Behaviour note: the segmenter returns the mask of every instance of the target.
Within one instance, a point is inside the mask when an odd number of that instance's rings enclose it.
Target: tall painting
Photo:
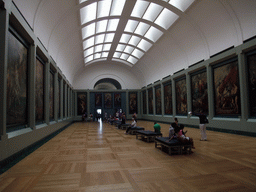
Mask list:
[[[105,93],[104,96],[104,108],[109,108],[107,109],[112,108],[112,94],[110,93]]]
[[[121,93],[114,93],[114,107],[117,108],[121,108]]]
[[[67,117],[66,116],[66,84],[67,83],[63,82],[63,102],[62,100],[63,106],[63,118]]]
[[[204,69],[203,71],[198,72],[191,75],[191,88],[192,106],[192,111],[197,113],[200,112],[205,113],[203,114],[208,114],[208,101],[207,82],[207,73]]]
[[[58,97],[58,117],[60,120],[61,114],[61,79],[58,79],[58,95],[57,93]]]
[[[102,94],[96,93],[95,96],[95,106],[98,107],[102,107]]]
[[[142,93],[143,107],[143,114],[147,114],[147,109],[146,96],[146,91],[143,91]]]
[[[7,77],[7,107],[6,112],[7,112],[6,116],[7,120],[7,128],[13,126],[20,126],[27,125],[28,121],[27,119],[28,113],[28,104],[27,100],[28,84],[27,85],[28,78],[27,74],[28,61],[27,56],[28,58],[28,50],[24,44],[9,31],[8,38],[8,54]]]
[[[255,51],[247,56],[248,72],[249,75],[248,75],[249,99],[250,116],[252,117],[256,117],[256,102],[255,98],[256,94],[256,51]]]
[[[173,114],[172,103],[172,86],[171,82],[169,82],[165,84],[164,87],[164,111],[166,115],[170,115]]]
[[[137,93],[135,92],[130,92],[129,95],[129,114],[132,114],[137,113]]]
[[[155,104],[156,114],[160,115],[161,113],[162,115],[162,110],[161,95],[161,86],[157,86],[156,88],[155,86]]]
[[[50,72],[50,77],[49,92],[49,116],[50,120],[53,120],[54,118],[54,73],[52,72]]]
[[[239,84],[238,63],[237,58],[230,60],[223,63],[219,65],[217,65],[213,67],[214,82],[214,87],[215,95],[214,93],[215,101],[215,115],[223,115],[227,116],[231,115],[239,115],[240,113],[240,97]]]
[[[83,114],[87,113],[87,93],[77,93],[77,115],[85,115]]]
[[[38,123],[42,123],[44,120],[44,64],[38,59],[36,59],[36,74],[35,91],[35,102],[36,122]]]
[[[153,114],[153,89],[151,88],[149,89],[148,90],[148,106],[149,114]]]
[[[186,115],[187,113],[187,93],[186,82],[186,78],[182,78],[178,80],[177,79],[175,83],[176,95],[176,113],[180,115]]]

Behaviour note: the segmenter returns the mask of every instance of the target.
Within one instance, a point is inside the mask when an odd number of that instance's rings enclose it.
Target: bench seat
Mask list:
[[[162,133],[157,133],[153,131],[145,130],[146,131],[142,130],[142,131],[140,130],[136,132],[136,139],[138,139],[149,142],[154,142],[155,138],[158,137],[162,137]]]
[[[130,130],[129,134],[134,135],[138,132],[136,131],[142,131],[145,129],[142,127],[137,126],[135,127],[131,127]]]

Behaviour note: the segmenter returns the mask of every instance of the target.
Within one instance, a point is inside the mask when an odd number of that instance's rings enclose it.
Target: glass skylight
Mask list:
[[[133,67],[143,56],[173,24],[178,18],[180,17],[167,8],[171,5],[184,12],[195,0],[161,0],[167,3],[161,3],[169,6],[164,7],[156,1],[153,2],[144,0],[136,0],[132,1],[128,0],[95,0],[91,1],[85,0],[78,0],[81,5],[80,14],[84,56],[84,61],[86,64],[95,60],[112,60],[119,61]],[[126,16],[128,12],[132,12],[130,16]],[[134,1],[136,2],[134,6]]]

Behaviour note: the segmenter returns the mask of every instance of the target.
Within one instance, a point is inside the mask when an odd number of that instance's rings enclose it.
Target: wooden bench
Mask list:
[[[169,137],[158,137],[156,138],[155,139],[155,148],[161,149],[161,150],[166,152],[170,155],[175,154],[191,154],[192,152],[192,145],[189,145],[183,144],[177,139],[172,139],[170,142]]]
[[[129,134],[134,135],[138,132],[136,131],[142,131],[145,129],[142,127],[137,126],[135,127],[131,127],[129,133]]]
[[[149,142],[154,142],[156,137],[162,137],[162,133],[158,133],[153,131],[146,130],[145,132],[144,130],[142,131],[138,130],[136,133],[136,139],[138,139]]]

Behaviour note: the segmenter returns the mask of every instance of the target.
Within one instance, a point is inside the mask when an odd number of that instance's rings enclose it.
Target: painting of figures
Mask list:
[[[114,107],[119,108],[121,107],[121,94],[119,93],[115,93],[114,96]]]
[[[170,83],[168,83],[164,85],[164,106],[165,114],[170,115],[173,113],[172,106],[172,84]]]
[[[208,114],[208,101],[207,82],[207,75],[206,71],[202,71],[191,75],[191,88],[192,106],[192,111],[196,113],[203,112],[201,113]]]
[[[156,114],[162,114],[162,108],[161,104],[162,106],[161,101],[161,86],[159,86],[155,88],[155,100]]]
[[[107,108],[112,108],[112,94],[110,93],[105,93],[104,96],[104,107]]]
[[[176,91],[176,113],[180,115],[186,115],[187,113],[187,94],[186,83],[186,79],[184,78],[181,79],[176,81],[175,85]]]
[[[147,109],[146,96],[146,91],[143,91],[142,96],[143,94],[143,114],[147,114]]]
[[[28,51],[24,44],[19,41],[10,31],[8,37],[8,54],[7,77],[7,128],[11,126],[27,125],[27,111],[28,107],[27,98],[28,87],[27,82],[28,81],[27,72]]]
[[[77,93],[77,115],[84,115],[87,111],[87,93]]]
[[[149,114],[153,114],[153,89],[151,88],[149,89],[148,90],[148,102]]]
[[[36,59],[36,71],[35,94],[35,99],[36,121],[38,123],[42,123],[44,120],[44,64],[38,59]]]
[[[256,51],[254,51],[254,53],[248,56],[247,59],[249,75],[248,79],[249,85],[249,98],[250,116],[252,117],[256,117],[256,102],[255,98],[256,94]]]
[[[239,81],[238,68],[238,64],[237,60],[234,60],[227,62],[223,65],[220,65],[214,68],[213,72],[214,76],[215,106],[215,115],[239,115],[240,113],[240,100]]]
[[[58,97],[57,99],[58,107],[58,117],[60,120],[61,114],[61,81],[62,80],[58,79],[58,86],[57,91],[58,89],[58,95],[57,93]]]
[[[129,95],[129,114],[132,114],[137,113],[137,93],[135,92],[130,92]]]
[[[50,120],[53,120],[54,118],[54,73],[50,72],[50,77],[49,92],[49,116]]]
[[[102,107],[102,94],[97,94],[96,92],[95,97],[95,106],[98,107]]]
[[[63,82],[63,118],[67,117],[66,116],[66,84],[67,83]]]

